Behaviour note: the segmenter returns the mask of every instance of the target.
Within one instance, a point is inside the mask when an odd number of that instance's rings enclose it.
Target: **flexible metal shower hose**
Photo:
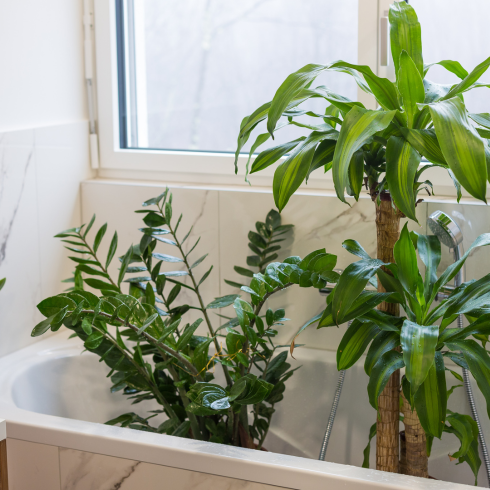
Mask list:
[[[480,445],[486,469],[487,477],[490,486],[490,459],[487,446],[484,437],[472,390],[469,375],[468,370],[463,368],[463,376],[464,386],[471,411],[472,416],[478,427]],[[463,320],[462,315],[459,315],[457,321],[458,328],[463,328]]]
[[[324,461],[325,459],[327,449],[333,426],[340,398],[345,376],[345,370],[340,370],[337,385],[330,413],[328,420],[326,429],[320,452],[319,456],[319,460]],[[349,327],[353,321],[348,321],[348,325]]]

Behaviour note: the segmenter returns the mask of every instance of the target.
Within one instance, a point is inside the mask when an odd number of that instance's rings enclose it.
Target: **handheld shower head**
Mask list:
[[[428,217],[427,223],[430,229],[439,239],[443,244],[452,249],[456,249],[463,242],[463,235],[461,230],[455,221],[452,220],[448,215],[441,211],[436,211]]]
[[[462,244],[463,236],[462,232],[458,224],[442,211],[436,211],[430,215],[427,221],[428,226],[435,236],[437,236],[441,243],[452,249],[454,256],[454,262],[461,258],[463,250]],[[455,286],[458,286],[464,282],[464,265],[460,270],[455,278]]]

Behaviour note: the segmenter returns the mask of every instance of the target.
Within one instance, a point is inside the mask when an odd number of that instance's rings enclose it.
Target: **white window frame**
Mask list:
[[[242,185],[247,157],[243,154],[239,158],[239,169],[238,176],[234,175],[233,165],[234,155],[229,153],[196,152],[168,150],[153,150],[121,149],[119,143],[118,90],[115,0],[94,0],[95,30],[99,145],[100,165],[98,176],[104,178],[125,178],[143,180],[161,180],[184,183]],[[359,0],[358,62],[373,67],[380,75],[384,68],[378,66],[379,52],[378,46],[380,5],[388,0]],[[324,175],[317,171],[309,181],[307,189],[334,189],[330,172]],[[253,177],[253,185],[270,187],[275,169],[271,167]],[[374,108],[374,99],[359,89],[357,98],[369,108]]]

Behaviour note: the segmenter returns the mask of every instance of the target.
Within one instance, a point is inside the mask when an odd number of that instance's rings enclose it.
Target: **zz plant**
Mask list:
[[[279,213],[271,211],[264,222],[256,223],[257,232],[249,232],[250,246],[255,255],[248,258],[249,265],[259,267],[261,272],[253,273],[251,269],[236,268],[238,272],[251,279],[249,285],[237,285],[250,299],[243,299],[237,294],[227,295],[205,304],[201,291],[212,270],[212,266],[202,274],[195,273],[207,255],[191,260],[199,239],[185,252],[191,229],[182,236],[179,227],[182,217],[173,218],[172,194],[167,190],[159,196],[144,202],[142,211],[144,224],[141,240],[121,256],[117,279],[110,276],[108,269],[117,252],[118,236],[113,234],[106,259],[99,256],[99,249],[107,229],[107,223],[100,228],[92,241],[88,238],[96,216],[86,225],[57,234],[74,255],[69,258],[77,264],[71,287],[67,292],[45,299],[37,307],[46,318],[33,329],[32,335],[36,336],[65,327],[82,340],[86,349],[95,354],[110,368],[111,392],[122,392],[137,404],[144,400],[154,400],[158,408],[147,416],[127,412],[106,423],[141,430],[258,449],[262,448],[277,403],[282,400],[286,382],[295,372],[287,361],[286,346],[275,344],[274,339],[286,319],[284,310],[264,309],[267,298],[292,285],[321,288],[339,277],[334,271],[336,257],[322,250],[304,258],[290,257],[281,262],[273,262],[290,225],[282,225]],[[233,305],[234,312],[220,328],[213,325],[209,313]],[[195,295],[199,306],[177,303],[183,288]],[[152,425],[152,418],[163,413],[167,419],[159,425]],[[196,331],[201,324],[206,325],[207,335],[198,335]],[[163,271],[164,263],[180,266],[172,271]],[[173,256],[158,250],[157,246],[174,250]],[[192,311],[197,320],[185,322]],[[129,295],[123,292],[123,285],[129,285]],[[98,294],[86,290],[86,285]]]
[[[490,245],[490,233],[479,236],[463,256],[438,276],[437,271],[441,257],[441,245],[438,238],[409,232],[406,224],[394,249],[395,263],[387,264],[371,258],[356,240],[348,240],[343,243],[344,248],[361,259],[346,268],[329,298],[329,303],[319,322],[318,328],[329,327],[354,319],[341,341],[337,353],[338,370],[350,369],[368,349],[363,366],[369,378],[368,391],[370,404],[379,411],[379,397],[394,371],[405,367],[405,375],[402,380],[402,402],[406,432],[412,436],[406,439],[406,466],[414,465],[420,458],[410,460],[410,456],[421,450],[429,456],[433,439],[440,438],[444,432],[453,434],[461,441],[461,448],[450,457],[469,464],[476,478],[481,463],[478,452],[478,427],[470,416],[451,412],[446,405],[454,387],[448,390],[446,384],[446,370],[462,381],[461,376],[450,368],[455,364],[470,371],[487,402],[487,409],[490,417],[490,358],[486,346],[490,332],[490,275],[463,283],[439,303],[435,302],[438,294],[448,291],[447,284],[457,275],[473,248]],[[381,300],[398,303],[407,316],[395,318],[374,308]],[[377,277],[387,291],[382,293],[364,289]],[[459,315],[466,315],[470,324],[464,329],[450,327]],[[415,475],[428,477],[426,463]],[[425,274],[419,271],[416,252],[425,266]],[[368,465],[369,447],[365,453],[365,465]],[[376,423],[371,429],[370,438],[376,433]],[[417,424],[416,411],[422,430]]]
[[[337,197],[346,204],[348,195],[358,200],[364,185],[376,206],[377,258],[384,263],[393,263],[393,249],[399,234],[399,218],[406,217],[417,222],[416,209],[419,192],[424,188],[429,191],[433,184],[423,178],[425,170],[437,167],[447,172],[454,182],[459,201],[462,187],[475,198],[486,202],[486,183],[489,177],[490,151],[488,141],[490,134],[490,115],[469,113],[464,102],[464,93],[487,85],[478,82],[490,65],[489,57],[469,72],[457,61],[447,60],[425,65],[422,53],[421,27],[414,9],[406,1],[392,3],[389,12],[391,50],[396,77],[395,81],[379,77],[367,66],[338,61],[324,65],[308,64],[286,78],[271,100],[243,119],[240,127],[235,162],[236,171],[239,153],[260,122],[267,121],[267,132],[257,136],[251,148],[246,171],[247,176],[252,154],[281,128],[288,125],[309,131],[308,135],[263,151],[253,160],[250,173],[259,172],[283,159],[274,171],[273,192],[277,208],[281,211],[301,184],[316,170],[331,171]],[[398,472],[398,405],[399,373],[397,369],[392,377],[383,396],[387,397],[378,414],[377,469]],[[374,98],[378,108],[374,110],[367,109],[362,103],[350,100],[324,86],[312,86],[319,74],[330,71],[341,72],[353,77],[361,89]],[[453,85],[434,84],[427,76],[431,66],[439,64],[461,80]],[[325,102],[325,112],[318,113],[299,106],[314,98]],[[398,305],[382,302],[378,308],[395,316],[399,315]],[[423,157],[429,163],[420,165]],[[304,122],[300,117],[311,119]]]

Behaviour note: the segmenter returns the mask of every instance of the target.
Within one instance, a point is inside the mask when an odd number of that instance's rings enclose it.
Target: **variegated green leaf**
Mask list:
[[[444,361],[441,352],[435,352],[435,359],[434,363],[430,368],[427,377],[415,394],[415,406],[420,422],[426,433],[438,438],[442,435],[446,418],[447,400],[447,392]]]
[[[418,111],[417,104],[424,102],[425,96],[424,86],[421,75],[412,59],[406,51],[402,49],[399,62],[399,69],[397,75],[397,83],[398,89],[403,100],[403,104],[408,120],[408,128],[412,128],[415,115]]]
[[[398,209],[402,212],[409,218],[417,222],[415,207],[415,200],[414,185],[415,177],[420,161],[420,154],[412,147],[410,143],[401,138],[391,136],[386,147],[386,178],[390,193]]]
[[[410,383],[412,396],[416,394],[419,388],[425,380],[431,367],[434,363],[435,349],[438,341],[439,327],[435,325],[426,326],[417,324],[405,319],[400,336],[404,362],[406,367],[406,376]]]
[[[403,2],[393,2],[390,7],[389,13],[391,50],[395,67],[395,73],[398,73],[399,69],[400,55],[404,49],[414,62],[421,77],[424,78],[424,66],[422,52],[421,27],[416,14],[412,6],[407,3]]]
[[[457,179],[466,190],[476,198],[486,202],[486,192],[487,168],[484,143],[468,120],[464,103],[456,97],[451,99],[436,103],[429,106],[439,144],[446,161]]]
[[[341,201],[345,202],[345,190],[348,184],[349,172],[349,167],[352,157],[372,135],[385,129],[390,123],[395,115],[396,111],[385,112],[381,111],[370,111],[357,107],[353,107],[346,116],[343,123],[338,140],[335,151],[332,169],[334,182],[337,195]]]

